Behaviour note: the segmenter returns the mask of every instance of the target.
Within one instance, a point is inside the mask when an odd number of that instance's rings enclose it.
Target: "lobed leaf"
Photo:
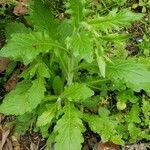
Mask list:
[[[82,134],[85,130],[85,127],[84,127],[82,122],[80,118],[78,113],[79,113],[77,109],[75,108],[73,104],[69,103],[67,103],[64,108],[64,114],[60,120],[58,121],[56,126],[55,127],[54,131],[58,134],[55,139],[56,142],[55,147],[56,150],[80,150],[81,148],[81,142],[82,144],[84,140]]]
[[[85,59],[88,63],[89,61],[89,63],[93,61],[93,43],[90,36],[87,32],[83,31],[85,32],[77,32],[72,35],[69,39],[68,44],[70,49],[71,48],[73,51],[73,53],[75,57],[79,57],[81,59]]]
[[[10,39],[6,45],[7,46],[4,46],[0,52],[0,56],[5,57],[13,58],[15,60],[19,60],[23,62],[27,65],[28,64],[32,62],[40,53],[45,53],[49,51],[52,47],[54,45],[56,45],[47,34],[38,32],[32,32],[28,34],[26,33],[13,34],[11,39]]]
[[[94,92],[84,84],[80,84],[76,83],[77,84],[73,84],[66,88],[64,91],[61,95],[62,99],[63,98],[71,99],[75,101],[84,100],[94,95]]]
[[[139,91],[143,89],[143,90],[148,91],[150,90],[150,71],[148,71],[146,67],[142,64],[141,63],[137,63],[134,59],[129,59],[127,60],[117,60],[113,62],[115,63],[108,65],[107,76],[111,79],[113,79],[117,81],[118,79],[122,82],[126,83],[127,86],[132,89],[136,91]]]
[[[129,26],[134,22],[141,19],[144,15],[142,14],[134,13],[128,10],[123,10],[119,12],[116,11],[118,10],[113,10],[106,16],[104,16],[92,19],[88,21],[89,25],[90,25],[96,29],[100,30],[101,31],[108,32],[108,30],[116,29],[117,30],[121,27],[127,27]]]
[[[33,3],[29,6],[31,7],[29,12],[31,20],[36,30],[41,31],[46,31],[48,33],[51,38],[56,36],[58,24],[57,22],[49,8],[45,6],[43,2],[41,1],[43,0],[33,0]]]
[[[44,83],[42,79],[37,79],[33,81],[32,84],[28,82],[22,82],[17,85],[16,89],[7,94],[4,99],[2,104],[0,106],[0,113],[4,113],[6,115],[14,114],[15,115],[22,115],[27,112],[30,112],[37,107],[38,103],[39,105],[41,101],[44,97],[45,89]]]

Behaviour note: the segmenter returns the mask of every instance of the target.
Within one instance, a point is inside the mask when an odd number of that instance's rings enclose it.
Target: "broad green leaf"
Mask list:
[[[11,35],[15,33],[29,33],[30,29],[26,27],[23,23],[17,22],[10,22],[12,23],[8,23],[6,26],[6,30],[5,28],[6,32],[6,35],[7,39],[11,38]]]
[[[119,80],[124,83],[130,88],[136,91],[138,91],[142,90],[142,89],[146,91],[150,91],[150,71],[148,71],[146,67],[142,64],[138,63],[133,59],[129,59],[127,60],[117,60],[113,62],[115,63],[108,65],[107,76],[111,79],[115,80],[117,83],[118,81]]]
[[[68,11],[71,15],[71,19],[72,18],[74,23],[77,28],[79,24],[82,20],[83,18],[83,0],[78,1],[80,0],[69,0],[67,4],[69,9]]]
[[[33,81],[30,83],[22,82],[17,85],[16,89],[7,94],[4,99],[2,104],[0,106],[0,113],[3,113],[7,115],[13,114],[16,115],[21,115],[27,112],[30,112],[37,107],[38,103],[39,105],[41,101],[44,97],[45,88],[44,83],[42,79],[37,79]]]
[[[128,122],[139,123],[141,122],[140,116],[139,118],[140,112],[140,107],[136,104],[134,104],[131,109],[131,110],[126,117],[126,121]]]
[[[85,32],[79,32],[81,33],[77,32],[75,33],[69,38],[68,42],[69,48],[73,49],[73,53],[75,57],[79,57],[80,59],[84,59],[88,62],[92,62],[93,60],[93,43],[90,36],[87,32],[83,31]]]
[[[85,130],[85,127],[84,127],[79,115],[79,111],[75,108],[73,104],[69,103],[67,103],[64,108],[64,114],[60,120],[57,123],[54,129],[55,133],[58,133],[55,140],[56,141],[55,148],[57,150],[80,150],[82,146],[81,147],[81,142],[82,144],[84,140],[82,134]]]
[[[80,84],[76,83],[77,84],[73,84],[68,87],[66,87],[66,88],[62,94],[61,93],[61,98],[65,98],[70,99],[75,101],[84,100],[94,95],[94,92],[84,84]]]
[[[38,131],[40,130],[40,132],[42,136],[42,137],[47,139],[49,136],[49,129],[51,125],[51,123],[49,124],[47,124],[43,126],[37,127]],[[36,132],[36,131],[35,130],[35,132]]]
[[[58,37],[61,42],[64,42],[65,41],[67,37],[71,36],[73,32],[73,26],[70,21],[66,20],[64,20],[59,26],[57,31]]]
[[[38,59],[32,63],[31,62],[31,66],[24,71],[20,76],[24,78],[25,79],[30,79],[34,77],[35,75],[39,75],[41,77],[49,78],[50,76],[50,71],[47,65],[42,61]]]
[[[48,105],[50,106],[46,109],[48,110],[46,110],[38,117],[37,121],[37,125],[38,127],[43,126],[47,124],[51,123],[52,119],[55,117],[57,109],[57,105],[55,104],[51,104],[53,105]]]
[[[0,52],[0,56],[13,58],[15,60],[19,60],[23,62],[27,65],[28,64],[33,61],[36,57],[38,55],[41,53],[45,53],[49,51],[55,43],[53,42],[52,41],[47,34],[36,32],[32,32],[28,34],[25,33],[19,34],[13,34],[11,39],[10,39],[6,45],[7,46],[4,46]]]
[[[55,36],[57,32],[56,33],[58,25],[58,24],[49,8],[45,6],[42,0],[33,0],[33,2],[30,6],[31,8],[29,12],[31,20],[33,24],[38,31],[46,31],[49,35],[51,38]]]
[[[141,19],[144,15],[142,14],[134,13],[128,10],[122,10],[119,12],[116,11],[118,10],[114,10],[112,11],[106,16],[104,16],[96,18],[89,20],[89,22],[88,23],[93,27],[102,31],[107,32],[108,32],[108,30],[116,29],[117,31],[119,28],[120,27],[126,27],[130,26],[133,22]]]
[[[49,135],[49,136],[46,142],[46,146],[45,150],[53,150],[54,148],[54,144],[52,147],[52,143],[55,143],[55,138],[57,134],[53,132]]]
[[[50,70],[46,64],[42,61],[37,64],[38,66],[37,70],[37,74],[41,77],[50,78]]]

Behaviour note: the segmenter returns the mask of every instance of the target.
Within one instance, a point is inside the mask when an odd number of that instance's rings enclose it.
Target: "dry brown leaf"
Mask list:
[[[4,86],[6,92],[8,92],[14,89],[15,88],[17,83],[19,79],[18,75],[20,74],[20,69],[19,68],[17,69],[16,70],[12,75]]]
[[[15,146],[13,150],[21,150],[20,146],[18,145],[19,146]]]
[[[2,57],[0,57],[0,73],[2,73],[6,68],[10,62],[10,59]]]
[[[24,65],[20,65],[14,72],[10,78],[9,78],[7,82],[4,86],[5,91],[8,92],[9,92],[15,88],[19,79],[19,75],[25,68],[25,66]]]
[[[121,147],[111,142],[107,142],[105,143],[99,142],[98,145],[98,150],[122,150],[119,148]]]
[[[2,148],[4,145],[7,141],[7,139],[10,133],[10,132],[9,128],[8,130],[4,131],[6,130],[3,130],[2,135]]]
[[[1,4],[4,8],[8,3],[8,0],[0,0],[0,6]]]
[[[146,143],[138,143],[140,144],[127,145],[121,150],[146,150],[150,149],[150,144]]]
[[[27,0],[19,0],[19,1],[15,7],[14,8],[13,13],[18,16],[21,16],[26,14],[27,13],[27,9],[26,4],[27,6]]]

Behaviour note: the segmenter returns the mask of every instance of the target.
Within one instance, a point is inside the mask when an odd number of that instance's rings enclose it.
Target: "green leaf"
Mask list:
[[[25,79],[29,79],[33,78],[36,74],[41,77],[50,78],[50,71],[47,65],[42,61],[38,59],[37,58],[35,62],[34,60],[32,64],[31,62],[31,66],[26,69],[23,73],[21,73],[20,77],[23,77]]]
[[[4,46],[0,52],[0,56],[13,58],[15,60],[19,60],[23,62],[27,65],[28,64],[33,61],[36,57],[38,55],[41,53],[45,53],[49,51],[52,47],[53,43],[54,44],[47,34],[36,32],[32,32],[28,34],[24,33],[13,34],[11,39],[10,39],[6,45],[7,46]]]
[[[7,115],[13,114],[16,115],[21,115],[27,112],[30,112],[37,107],[38,103],[39,105],[41,101],[44,97],[44,94],[45,90],[44,81],[41,79],[37,79],[33,81],[32,84],[28,82],[22,82],[17,85],[16,89],[7,94],[4,99],[2,104],[0,106],[0,113],[3,113]]]
[[[11,35],[15,33],[29,33],[30,29],[26,27],[23,23],[17,22],[10,22],[12,23],[8,23],[5,30],[6,30],[6,35],[7,39],[11,38]]]
[[[113,137],[112,135],[111,141],[116,144],[123,145],[121,146],[125,145],[125,142],[120,138],[122,137],[118,135],[114,135]]]
[[[62,94],[61,93],[61,98],[65,98],[77,101],[82,100],[84,100],[94,95],[94,92],[84,84],[80,84],[76,83],[77,84],[73,84],[68,87],[66,87],[66,88]]]
[[[64,114],[61,119],[57,122],[57,124],[54,129],[55,132],[58,133],[55,140],[56,140],[55,149],[58,150],[80,150],[82,146],[81,147],[81,142],[82,144],[84,140],[82,134],[85,130],[85,127],[84,127],[79,115],[79,111],[75,108],[73,104],[69,103],[67,103],[64,108]]]
[[[46,146],[45,150],[53,150],[54,148],[54,144],[52,147],[52,143],[55,143],[55,139],[57,134],[53,132],[52,132],[49,136],[46,142]]]
[[[47,33],[48,33],[50,37],[54,37],[56,35],[57,31],[58,24],[49,8],[44,5],[42,1],[43,0],[35,0],[32,2],[34,3],[30,5],[31,8],[29,12],[32,23],[33,21],[33,25],[34,25],[36,30],[41,31],[47,31]]]
[[[73,32],[73,26],[69,20],[65,20],[59,25],[57,33],[58,35],[59,40],[62,42],[64,42],[65,41],[67,37],[71,36]]]
[[[130,38],[132,36],[129,34],[108,34],[110,35],[102,36],[101,38],[106,41],[113,42],[124,42]]]
[[[128,126],[129,133],[131,138],[131,142],[136,142],[136,140],[141,140],[142,138],[142,132],[140,128],[136,127],[137,126],[133,123],[130,123]]]
[[[101,117],[108,117],[110,113],[110,112],[107,108],[103,107],[99,107],[98,112]]]
[[[105,78],[106,67],[106,63],[103,56],[101,56],[97,55],[97,61],[100,72],[103,78],[104,77]]]
[[[69,0],[67,4],[69,8],[68,12],[71,14],[71,18],[72,18],[74,23],[77,28],[79,24],[83,19],[83,4],[82,0],[78,1],[80,0]]]
[[[55,104],[51,104],[53,105],[48,105],[50,106],[46,109],[48,110],[46,110],[38,117],[37,121],[37,125],[38,127],[46,125],[50,123],[51,123],[52,119],[55,118],[56,113],[57,109],[57,105]]]
[[[142,110],[145,118],[144,119],[145,124],[150,126],[150,103],[149,99],[147,99],[143,98],[143,101]]]
[[[126,27],[130,26],[133,22],[141,19],[144,15],[142,14],[134,13],[128,10],[122,10],[119,12],[118,13],[116,9],[112,11],[106,16],[104,16],[96,18],[89,20],[89,22],[88,23],[93,27],[102,31],[107,32],[108,32],[108,30],[116,29],[117,31],[119,28],[120,27]]]
[[[85,31],[83,32],[79,32],[81,33],[77,32],[75,33],[69,38],[68,43],[69,48],[73,49],[73,53],[75,57],[79,57],[81,59],[85,59],[88,63],[89,61],[89,63],[93,61],[93,41],[92,43],[90,35],[86,32]]]
[[[31,113],[26,113],[22,115],[17,117],[15,121],[13,123],[14,127],[13,132],[15,136],[20,135],[18,136],[23,135],[25,134],[25,133],[29,128],[35,120],[36,118],[35,114]]]
[[[87,123],[88,121],[89,126],[93,132],[98,133],[100,135],[103,142],[109,141],[115,134],[116,136],[117,130],[116,132],[117,123],[113,118],[105,116],[99,117],[96,115],[89,115],[85,114],[83,117],[83,118]]]
[[[126,120],[127,122],[140,123],[141,121],[140,117],[139,119],[140,111],[140,107],[136,104],[135,103],[132,107],[131,111],[129,113],[126,117]]]
[[[63,83],[60,77],[58,76],[56,76],[53,81],[53,88],[54,92],[56,95],[60,95],[62,93],[63,89]]]
[[[112,63],[108,65],[107,76],[111,79],[116,80],[114,81],[118,82],[118,80],[124,83],[130,88],[138,92],[138,91],[142,90],[142,89],[146,91],[150,91],[150,71],[148,71],[146,67],[142,64],[138,63],[133,59],[129,59],[127,60],[116,60],[112,65]]]

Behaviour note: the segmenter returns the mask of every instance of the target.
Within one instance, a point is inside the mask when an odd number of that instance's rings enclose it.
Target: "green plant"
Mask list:
[[[7,25],[6,31],[8,39],[7,44],[0,50],[0,56],[8,57],[16,61],[20,61],[29,67],[20,75],[21,79],[16,88],[5,96],[3,102],[0,106],[0,112],[8,115],[12,114],[18,116],[14,122],[15,127],[14,134],[24,134],[32,122],[36,124],[35,130],[41,132],[44,138],[48,138],[47,143],[47,149],[50,149],[50,144],[55,143],[56,150],[80,150],[84,141],[82,133],[86,131],[87,123],[93,132],[98,133],[103,141],[112,141],[117,144],[124,145],[125,141],[134,142],[138,140],[145,139],[150,140],[149,129],[150,126],[149,117],[150,108],[147,96],[139,96],[135,94],[143,90],[148,94],[150,91],[150,72],[147,67],[136,58],[127,57],[125,46],[126,41],[131,36],[124,33],[120,34],[119,30],[130,25],[135,21],[141,19],[144,15],[133,13],[126,9],[121,11],[113,10],[103,17],[96,14],[92,15],[86,8],[86,1],[70,0],[66,2],[66,17],[60,20],[55,18],[49,9],[45,6],[41,0],[34,0],[29,7],[29,14],[26,18],[29,25],[33,27],[33,31],[21,23],[14,22]],[[11,29],[14,24],[18,27],[13,29],[13,33]],[[114,96],[110,97],[111,92]]]

